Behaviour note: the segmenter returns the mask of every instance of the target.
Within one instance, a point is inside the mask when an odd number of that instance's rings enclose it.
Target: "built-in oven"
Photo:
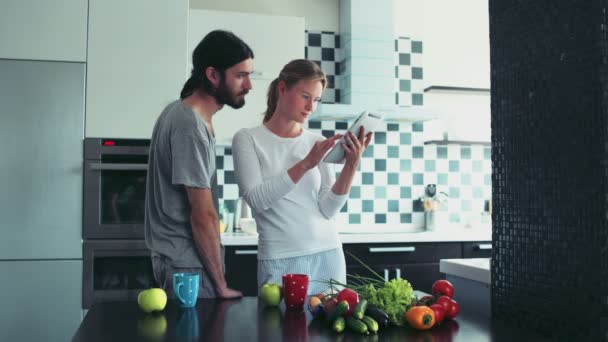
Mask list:
[[[87,138],[84,142],[84,146],[83,233],[83,239],[143,239],[144,207],[147,167],[150,141],[135,139],[113,139]]]
[[[123,300],[134,300],[141,290],[156,286],[151,265],[150,252],[145,245],[144,234],[144,215],[145,191],[150,140],[86,138],[84,142],[83,189],[83,308],[89,308],[96,302]]]
[[[83,284],[82,288],[83,308],[87,309],[91,307],[93,303],[98,302],[124,300],[136,300],[138,293],[142,290],[156,286],[153,274],[150,253],[146,247],[144,240],[84,240],[83,245]]]

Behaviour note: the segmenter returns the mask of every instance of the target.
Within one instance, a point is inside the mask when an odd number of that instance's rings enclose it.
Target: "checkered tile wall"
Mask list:
[[[490,147],[482,145],[424,145],[424,123],[407,123],[389,122],[375,132],[373,144],[366,150],[346,204],[337,216],[335,221],[353,228],[379,224],[390,226],[407,225],[413,228],[422,228],[424,224],[424,214],[419,198],[423,195],[425,184],[437,184],[437,190],[449,194],[449,199],[440,209],[449,222],[465,224],[472,217],[483,211],[484,201],[491,197],[491,170]],[[395,43],[396,104],[403,106],[423,105],[423,95],[422,42],[399,36]],[[339,89],[334,88],[340,60],[339,36],[332,32],[307,32],[306,57],[320,64],[330,80],[330,85],[323,97],[324,102],[339,102]],[[238,188],[235,182],[231,148],[218,148],[217,153],[219,196],[223,198],[229,210],[234,211],[234,203],[238,196]],[[330,121],[311,121],[307,123],[311,130],[317,131],[326,137],[345,132],[350,122]]]
[[[322,103],[340,103],[340,89],[336,85],[340,82],[337,78],[340,73],[340,62],[342,59],[340,45],[340,36],[334,32],[320,31],[305,31],[305,40],[306,44],[305,49],[305,58],[316,62],[322,69],[325,73],[328,79],[328,85],[322,96]]]
[[[395,74],[396,104],[400,106],[423,106],[423,94],[424,90],[422,60],[422,42],[405,37],[399,37],[395,42]]]

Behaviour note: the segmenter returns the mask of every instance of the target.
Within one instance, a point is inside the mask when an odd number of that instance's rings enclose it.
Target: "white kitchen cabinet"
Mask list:
[[[77,61],[82,62],[86,61],[87,17],[88,0],[58,0],[50,1],[28,0],[3,0],[1,4],[0,17],[0,58],[9,59],[43,60],[62,61]]]
[[[139,138],[150,138],[155,121],[162,110],[168,103],[179,98],[180,91],[187,78],[187,38],[188,0],[133,0],[129,1],[111,0],[90,0],[89,5],[87,76],[86,97],[86,137]]]
[[[188,25],[188,58],[187,67],[189,71],[192,67],[191,62],[192,51],[206,34],[215,29],[222,29],[231,31],[244,40],[252,49],[254,53],[254,74],[252,75],[253,89],[246,97],[246,104],[243,108],[236,110],[226,106],[214,116],[213,121],[218,144],[230,144],[232,137],[240,128],[255,126],[261,124],[266,105],[266,94],[268,86],[273,79],[277,77],[283,66],[291,60],[304,57],[305,35],[304,18],[224,11],[198,10],[190,10]]]
[[[472,88],[490,88],[489,12],[488,14],[488,0],[453,1],[433,0],[416,1],[415,11],[424,17],[423,26],[422,34],[424,62],[424,80],[425,88],[432,86],[442,86]]]

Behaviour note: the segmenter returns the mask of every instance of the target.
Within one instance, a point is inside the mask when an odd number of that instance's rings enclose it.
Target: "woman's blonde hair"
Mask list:
[[[303,59],[297,59],[291,61],[283,67],[278,77],[272,81],[268,88],[267,97],[267,108],[264,117],[263,122],[267,122],[272,116],[277,107],[278,97],[278,85],[280,81],[283,81],[289,89],[298,82],[302,80],[320,80],[324,90],[327,84],[327,79],[325,74],[319,66],[315,62]]]

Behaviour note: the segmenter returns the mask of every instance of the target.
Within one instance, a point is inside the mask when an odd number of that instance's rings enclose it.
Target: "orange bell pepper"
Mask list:
[[[407,311],[406,315],[406,319],[411,326],[416,329],[423,330],[429,329],[435,325],[435,315],[433,310],[428,307],[424,306],[413,306]]]

